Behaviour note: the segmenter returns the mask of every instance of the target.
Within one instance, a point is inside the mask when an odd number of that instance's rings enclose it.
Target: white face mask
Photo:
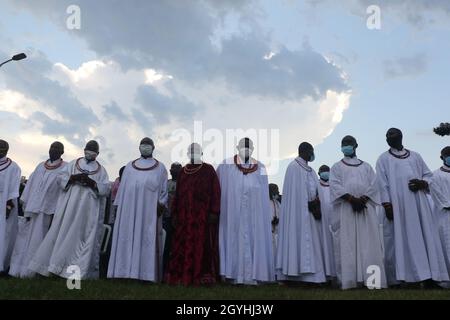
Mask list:
[[[247,148],[243,147],[245,148],[240,148],[239,150],[239,154],[240,158],[244,160],[244,159],[249,158],[250,158],[253,152],[253,150],[249,148]]]
[[[148,144],[143,144],[139,146],[139,149],[142,156],[147,157],[151,156],[153,151],[153,146]]]
[[[190,161],[194,160],[193,161],[193,163],[196,164],[201,164],[202,162],[202,154],[200,153],[192,153],[188,152],[187,155]]]
[[[89,161],[94,161],[96,158],[98,154],[96,152],[88,150],[86,150],[84,151],[85,157],[85,159]]]

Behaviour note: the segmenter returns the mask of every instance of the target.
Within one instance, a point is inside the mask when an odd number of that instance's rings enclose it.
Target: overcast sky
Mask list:
[[[265,162],[270,158],[280,160],[280,169],[268,178],[281,185],[285,168],[297,151],[299,142],[308,141],[316,146],[316,161],[311,164],[316,168],[325,163],[330,165],[340,159],[340,141],[345,134],[353,134],[359,142],[358,156],[374,165],[379,154],[386,150],[385,131],[392,126],[403,129],[405,146],[421,153],[432,170],[440,165],[439,152],[450,140],[433,135],[432,128],[441,122],[450,120],[450,58],[450,1],[426,0],[368,1],[364,0],[254,1],[237,0],[203,1],[110,1],[45,0],[32,1],[0,0],[0,59],[5,60],[16,52],[25,52],[29,58],[0,68],[0,137],[10,142],[10,156],[21,166],[24,175],[29,175],[38,162],[47,158],[49,143],[60,139],[66,146],[66,161],[81,156],[85,141],[95,138],[100,141],[100,159],[114,180],[121,166],[138,157],[138,143],[143,136],[153,137],[156,145],[155,156],[169,166],[173,158],[172,151],[181,144],[170,137],[180,129],[193,133],[195,121],[201,121],[203,132],[217,132],[225,134],[226,130],[253,129],[258,133],[275,133],[276,143],[268,139],[256,139],[256,154]],[[367,28],[367,7],[375,3],[381,10],[381,30]],[[80,9],[80,29],[68,29],[66,8],[76,4]],[[226,140],[223,156],[232,156],[235,142]],[[262,155],[263,144],[274,152]],[[206,147],[209,139],[207,133],[200,142]]]

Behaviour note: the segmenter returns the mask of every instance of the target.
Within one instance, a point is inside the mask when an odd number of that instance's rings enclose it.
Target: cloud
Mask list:
[[[417,76],[424,73],[427,68],[427,62],[425,54],[417,54],[411,57],[401,57],[394,59],[389,59],[384,61],[383,64],[384,74],[386,78],[413,77]]]
[[[129,122],[129,118],[122,110],[115,101],[111,101],[109,104],[102,106],[103,111],[103,115],[105,119],[109,119],[110,120],[114,119],[123,122]]]

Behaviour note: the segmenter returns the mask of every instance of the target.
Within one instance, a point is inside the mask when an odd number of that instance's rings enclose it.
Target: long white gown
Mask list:
[[[330,173],[330,194],[334,213],[339,215],[339,228],[334,230],[334,235],[338,240],[338,271],[338,276],[343,289],[355,288],[359,285],[366,285],[368,278],[372,275],[370,266],[377,266],[379,271],[381,289],[386,287],[386,278],[384,264],[383,239],[380,231],[377,210],[377,206],[380,202],[375,173],[370,165],[356,158],[346,157],[332,166]],[[371,199],[367,204],[367,209],[360,213],[355,213],[349,203],[340,198],[347,193],[357,197],[367,196]]]
[[[395,263],[396,280],[408,282],[419,282],[430,278],[436,281],[447,281],[448,279],[443,253],[436,224],[433,220],[432,209],[425,192],[419,191],[415,193],[409,190],[408,183],[411,179],[422,179],[430,182],[432,174],[420,155],[416,152],[404,150],[400,152],[390,149],[392,153],[400,157],[395,157],[388,151],[382,154],[378,159],[376,168],[380,191],[381,203],[392,202],[394,214],[393,226],[395,252],[395,257],[390,257]]]
[[[72,275],[68,266],[79,266],[81,279],[98,278],[99,274],[99,257],[103,222],[106,202],[106,198],[110,190],[110,184],[106,170],[96,161],[87,162],[84,157],[69,163],[67,167],[59,177],[60,187],[64,190],[58,200],[53,220],[50,229],[29,264],[29,269],[42,275],[47,276],[51,273],[67,278]],[[97,183],[98,192],[77,183],[68,186],[70,175],[82,173],[79,169],[91,172],[89,177]],[[79,160],[79,168],[75,165]],[[94,173],[98,168],[98,172]]]
[[[325,268],[322,241],[322,220],[315,220],[308,208],[308,201],[314,200],[318,195],[318,185],[317,176],[314,170],[307,165],[306,161],[298,157],[288,165],[285,175],[283,190],[283,198],[281,208],[280,220],[279,241],[276,262],[277,280],[285,280],[318,283],[326,282]]]
[[[232,158],[224,161],[217,169],[221,190],[221,205],[219,231],[220,274],[234,283],[241,284],[258,284],[258,282],[270,282],[275,280],[274,269],[274,261],[272,245],[271,220],[267,173],[263,164],[258,162],[258,171],[244,175],[233,162]],[[250,164],[243,164],[247,169]]]
[[[430,184],[430,189],[434,205],[434,212],[438,226],[440,238],[442,243],[447,270],[450,270],[450,211],[443,209],[450,207],[450,167],[444,166],[434,172]]]
[[[157,206],[158,202],[166,206],[168,198],[167,189],[167,170],[161,162],[153,170],[142,171],[133,167],[131,161],[125,168],[114,204],[118,206],[113,234],[112,246],[108,269],[108,278],[130,278],[156,282],[161,281],[163,244],[161,221],[162,217],[157,218]],[[156,160],[140,158],[134,164],[139,168],[149,168],[156,164]]]
[[[18,226],[18,202],[21,173],[19,166],[13,161],[8,158],[4,157],[0,159],[0,272],[6,271],[9,267],[12,253],[17,234]],[[14,207],[11,211],[8,219],[6,219],[6,204],[8,200],[13,200]]]
[[[332,204],[330,198],[330,190],[329,183],[321,180],[319,182],[318,190],[319,198],[321,202],[321,209],[322,217],[321,221],[322,229],[322,244],[324,256],[325,273],[328,278],[335,278],[336,276],[335,258],[333,248],[333,243],[332,234],[330,230],[334,219],[336,219]]]
[[[24,216],[19,218],[19,230],[11,260],[11,265],[9,273],[12,276],[24,278],[34,276],[34,272],[31,272],[28,268],[28,264],[44,238],[49,229],[52,218],[55,211],[58,198],[62,191],[58,183],[58,176],[66,169],[67,163],[62,160],[58,160],[53,164],[49,163],[50,166],[55,166],[55,169],[47,169],[44,162],[39,164],[29,178],[21,196],[23,203]]]

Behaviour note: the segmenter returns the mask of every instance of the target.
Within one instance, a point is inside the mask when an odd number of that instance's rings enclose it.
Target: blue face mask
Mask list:
[[[444,161],[447,166],[450,166],[450,156],[449,156],[445,158]]]
[[[350,145],[346,146],[343,146],[341,149],[342,153],[346,156],[351,156],[354,152],[354,147]]]
[[[310,158],[309,162],[313,162],[315,159],[315,154],[313,153],[310,157]]]
[[[329,180],[329,175],[331,174],[327,171],[323,172],[322,171],[319,175],[322,180],[327,181]]]

